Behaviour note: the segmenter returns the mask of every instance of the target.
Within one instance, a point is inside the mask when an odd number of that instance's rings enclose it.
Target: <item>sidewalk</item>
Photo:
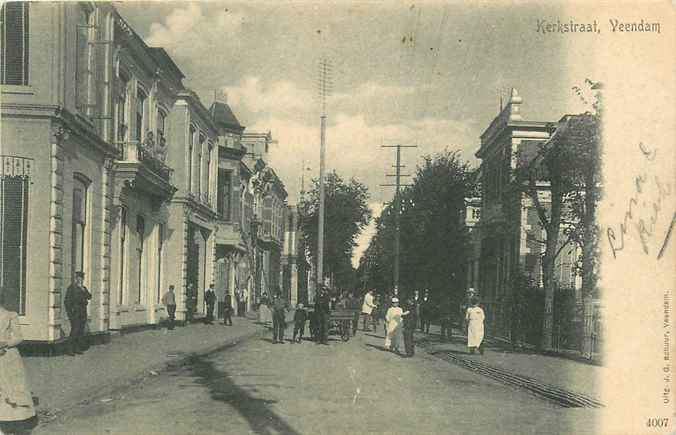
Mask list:
[[[529,351],[516,351],[494,342],[484,342],[485,355],[470,354],[466,345],[466,338],[455,334],[451,342],[440,342],[439,328],[433,325],[429,335],[417,332],[416,341],[429,352],[435,354],[448,354],[455,361],[470,361],[470,366],[474,362],[504,372],[533,379],[541,383],[574,393],[580,394],[598,400],[599,398],[600,380],[606,369],[600,366],[577,361],[567,358],[541,354]]]
[[[139,382],[145,377],[155,375],[169,364],[195,353],[208,353],[226,347],[249,337],[271,333],[269,328],[243,317],[234,317],[232,326],[224,326],[221,322],[210,325],[195,323],[169,331],[165,328],[131,333],[113,337],[110,343],[91,347],[85,354],[74,357],[65,355],[46,357],[47,356],[24,357],[28,380],[33,392],[39,399],[38,412],[47,419],[61,410],[87,400],[93,395],[99,396],[124,384]],[[287,314],[287,322],[293,318],[293,311]]]

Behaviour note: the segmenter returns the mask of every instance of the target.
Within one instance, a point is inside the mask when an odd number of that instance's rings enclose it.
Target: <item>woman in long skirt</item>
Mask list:
[[[403,310],[399,307],[399,302],[398,298],[392,298],[392,305],[388,310],[386,314],[386,330],[385,347],[392,351],[399,353],[400,351],[400,345],[403,341],[402,324],[402,315],[404,314]]]
[[[485,317],[484,312],[478,305],[478,300],[476,297],[472,297],[470,301],[471,306],[467,308],[465,318],[467,326],[467,343],[470,353],[474,353],[477,348],[482,355],[484,353],[483,348],[481,345],[484,337],[484,321]]]
[[[32,396],[28,387],[23,363],[17,347],[23,340],[19,330],[18,314],[7,310],[2,306],[2,302],[0,299],[0,434],[11,429],[12,425],[35,416],[35,410],[33,404]]]

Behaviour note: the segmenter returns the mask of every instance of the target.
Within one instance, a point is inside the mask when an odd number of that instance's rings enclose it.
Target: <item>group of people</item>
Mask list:
[[[168,317],[168,329],[173,330],[175,326],[176,300],[175,289],[175,285],[170,285],[168,289],[162,297],[161,302],[166,306]],[[214,285],[212,282],[204,293],[204,300],[206,308],[205,324],[214,324],[215,319],[214,312],[218,298],[215,292]],[[223,325],[229,326],[233,325],[232,316],[235,311],[232,302],[232,298],[230,292],[226,290],[223,300]],[[187,300],[186,306],[187,310],[186,316],[187,320],[191,320],[196,304],[195,302],[196,298],[194,293],[192,284],[189,284],[186,296]],[[246,291],[237,289],[235,293],[235,297],[237,306],[237,315],[243,317],[246,307]]]
[[[404,356],[409,357],[414,355],[414,342],[413,333],[418,327],[421,332],[429,334],[430,327],[435,311],[439,313],[439,320],[442,339],[451,339],[456,309],[450,301],[446,304],[440,307],[434,305],[429,295],[429,290],[425,290],[423,297],[417,289],[401,303],[397,293],[385,295],[383,304],[371,289],[364,296],[361,312],[363,319],[363,329],[368,331],[367,324],[371,325],[375,332],[378,321],[382,320],[385,334],[385,348],[399,354],[402,342],[404,346]],[[467,345],[470,353],[484,353],[483,343],[485,315],[473,290],[470,288],[468,300],[462,306],[465,330],[467,337]]]

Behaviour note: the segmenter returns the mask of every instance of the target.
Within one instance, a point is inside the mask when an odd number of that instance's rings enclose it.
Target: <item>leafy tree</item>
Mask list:
[[[445,151],[440,153],[423,157],[423,163],[417,167],[412,185],[402,190],[399,196],[386,206],[376,222],[376,232],[362,258],[358,273],[362,282],[383,292],[393,288],[393,274],[395,225],[396,201],[400,202],[400,288],[402,292],[418,289],[429,288],[433,298],[437,300],[450,294],[460,298],[464,290],[462,265],[467,243],[467,232],[460,218],[465,207],[464,200],[474,186],[468,163],[460,161],[458,152]]]
[[[326,175],[325,182],[325,207],[324,240],[324,270],[326,275],[333,278],[335,285],[342,288],[352,288],[355,284],[355,276],[351,264],[352,255],[358,235],[369,222],[371,217],[371,212],[368,206],[369,193],[366,186],[354,179],[346,183],[335,171]],[[309,249],[312,258],[316,261],[317,254],[319,200],[319,180],[314,179],[312,188],[301,202],[302,218],[301,224],[305,242]]]

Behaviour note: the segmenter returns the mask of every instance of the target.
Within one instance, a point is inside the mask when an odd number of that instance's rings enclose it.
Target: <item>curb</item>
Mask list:
[[[546,399],[564,407],[571,408],[599,408],[604,407],[603,403],[597,399],[588,395],[575,392],[506,370],[494,367],[487,363],[470,358],[463,357],[448,351],[439,350],[435,351],[427,350],[430,342],[426,340],[420,340],[417,344],[429,354],[445,360],[449,362],[495,380],[507,385],[527,390],[542,398]]]

